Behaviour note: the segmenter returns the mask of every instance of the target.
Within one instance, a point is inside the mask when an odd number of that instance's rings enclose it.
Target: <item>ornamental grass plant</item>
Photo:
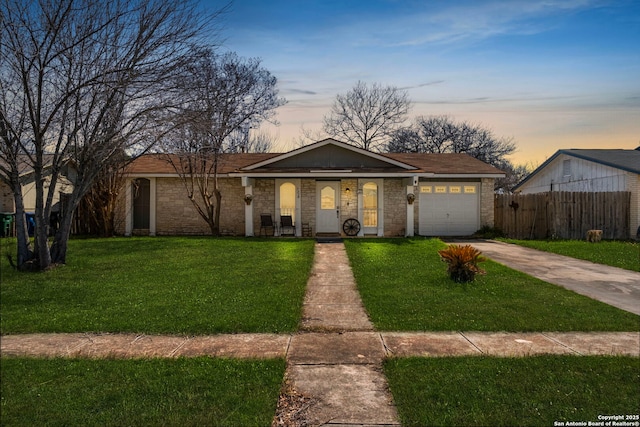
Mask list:
[[[457,283],[465,283],[472,282],[475,278],[476,274],[486,274],[486,272],[477,265],[480,262],[486,261],[486,258],[482,257],[480,251],[470,245],[462,245],[451,244],[446,249],[437,251],[442,260],[448,264],[448,275]]]

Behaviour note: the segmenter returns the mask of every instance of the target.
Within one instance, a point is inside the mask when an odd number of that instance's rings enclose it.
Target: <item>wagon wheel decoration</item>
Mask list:
[[[343,229],[344,233],[348,236],[356,236],[359,232],[361,228],[358,220],[354,218],[351,218],[346,220],[343,224]]]

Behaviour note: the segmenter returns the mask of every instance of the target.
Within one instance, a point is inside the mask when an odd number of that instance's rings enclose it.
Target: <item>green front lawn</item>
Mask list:
[[[2,334],[41,332],[122,332],[192,334],[247,332],[294,332],[298,327],[305,288],[313,260],[314,240],[178,238],[174,237],[71,240],[68,264],[45,273],[18,273],[10,269],[5,257],[7,239],[0,259],[0,322]],[[209,358],[122,360],[4,358],[0,359],[2,425],[270,425],[274,413],[285,368],[284,360],[242,361]],[[348,239],[345,243],[363,301],[378,330],[551,331],[639,331],[640,317],[530,277],[490,261],[482,264],[488,273],[468,285],[452,283],[436,251],[446,246],[438,239]],[[385,370],[404,425],[553,425],[553,421],[597,421],[597,415],[638,414],[640,358],[542,356],[517,359],[478,357],[386,360]]]
[[[0,268],[0,288],[1,334],[46,332],[127,332],[157,334],[204,334],[250,332],[292,333],[298,327],[306,284],[313,261],[314,240],[303,240],[189,237],[122,238],[75,240],[69,241],[68,264],[43,273],[19,273],[10,268],[5,255],[8,242],[5,238]]]
[[[488,273],[469,284],[457,284],[450,280],[446,272],[446,264],[440,260],[437,250],[447,246],[439,239],[406,239],[346,240],[345,244],[363,302],[376,328],[380,330],[437,331],[634,331],[640,330],[640,317],[513,270],[491,261],[480,264]]]
[[[632,357],[540,356],[521,358],[473,357],[447,358],[408,358],[387,360],[384,368],[403,426],[553,426],[555,422],[600,422],[599,415],[639,416],[640,412],[640,359]],[[631,418],[632,422],[637,422],[639,418]]]
[[[498,239],[502,241],[540,250],[607,265],[634,271],[640,271],[640,243],[629,241],[603,241],[596,243],[591,243],[586,241],[572,240],[532,240]]]
[[[1,386],[0,411],[2,415],[1,424],[9,426],[263,426],[270,426],[274,415],[285,368],[285,360],[245,361],[201,357],[185,359],[108,360],[1,358]]]

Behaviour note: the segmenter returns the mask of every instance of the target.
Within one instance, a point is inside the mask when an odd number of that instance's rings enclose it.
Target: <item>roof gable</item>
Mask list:
[[[640,174],[640,147],[634,150],[616,149],[567,149],[559,150],[513,188],[517,190],[550,164],[559,156],[563,154],[574,157],[590,161],[607,166],[638,174]]]
[[[286,169],[290,168],[313,169],[362,169],[366,168],[387,169],[396,169],[415,170],[415,166],[375,153],[329,138],[301,148],[243,168],[244,172],[259,169]]]

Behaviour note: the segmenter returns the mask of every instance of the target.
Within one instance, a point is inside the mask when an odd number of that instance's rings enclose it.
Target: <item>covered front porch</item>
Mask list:
[[[413,194],[413,184],[411,180],[399,178],[392,180],[380,178],[356,178],[324,175],[319,177],[292,178],[242,177],[242,184],[245,191],[245,236],[256,236],[263,235],[309,237],[332,235],[352,237],[396,235],[413,235],[413,210],[407,199],[406,194]],[[407,189],[399,195],[387,192],[388,186],[398,189],[403,186]],[[287,221],[290,216],[293,227],[283,226],[283,221]],[[391,214],[394,218],[401,214],[400,221],[388,218]]]
[[[409,236],[413,235],[413,209],[407,198],[407,194],[412,193],[419,180],[414,166],[331,139],[327,139],[241,168],[228,176],[240,178],[245,194],[245,235],[254,236],[260,233],[260,216],[270,214],[275,224],[281,224],[282,218],[290,216],[295,226],[294,236],[303,236],[303,230],[309,230],[312,235],[335,234],[345,236]]]

